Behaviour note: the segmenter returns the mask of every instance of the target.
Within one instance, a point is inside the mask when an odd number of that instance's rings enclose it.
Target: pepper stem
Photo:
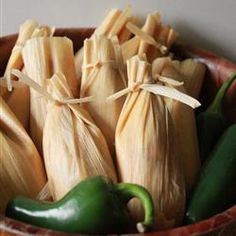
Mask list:
[[[154,204],[151,196],[149,192],[143,187],[139,185],[127,183],[120,183],[115,185],[115,187],[121,199],[124,203],[128,203],[132,198],[138,198],[141,202],[143,205],[145,214],[143,222],[138,222],[136,225],[137,230],[141,233],[146,232],[148,228],[149,228],[153,225],[154,221]]]
[[[234,72],[223,84],[217,93],[213,101],[207,110],[215,113],[222,113],[222,103],[223,99],[229,88],[233,82],[236,78],[236,72]]]

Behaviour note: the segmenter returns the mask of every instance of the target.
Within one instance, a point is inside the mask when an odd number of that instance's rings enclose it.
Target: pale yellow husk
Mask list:
[[[136,54],[141,55],[146,52],[147,52],[148,47],[150,47],[150,44],[145,43],[147,42],[142,41],[140,37],[136,35],[131,39],[127,41],[122,44],[122,51],[125,62],[127,60]],[[143,27],[142,26],[142,30],[146,35],[150,36],[152,36],[154,35],[156,31],[160,30],[161,26],[160,17],[159,13],[155,13],[153,14],[148,14],[146,21]]]
[[[94,33],[91,37],[93,37],[96,35],[102,35],[110,38],[117,36],[120,44],[126,41],[131,37],[132,33],[125,27],[128,22],[131,22],[136,25],[138,23],[138,19],[132,16],[131,13],[131,7],[129,6],[124,10],[122,11],[118,9],[113,9],[109,11],[105,18],[102,22],[97,28]],[[81,69],[83,62],[84,49],[83,47],[76,53],[75,58],[76,72],[77,78],[81,77],[82,70]]]
[[[173,123],[168,110],[162,97],[153,94],[145,90],[139,89],[140,84],[147,83],[156,83],[151,77],[151,71],[150,64],[136,56],[127,61],[128,78],[129,86],[131,86],[132,90],[127,97],[117,124],[115,140],[116,148],[118,175],[121,181],[139,184],[147,188],[150,192],[153,198],[155,207],[155,228],[162,229],[172,227],[181,224],[184,212],[185,198],[185,191],[184,178],[180,163],[179,157],[176,153],[176,146],[173,134]],[[143,214],[143,210],[138,202],[133,202],[130,207],[130,211],[134,218],[140,219]]]
[[[11,69],[15,68],[16,69],[23,69],[22,49],[24,45],[27,40],[34,37],[44,36],[48,36],[53,32],[50,28],[46,26],[41,26],[36,22],[32,20],[26,20],[20,27],[19,34],[16,42],[11,54],[7,65],[5,71],[4,76],[14,79],[14,77],[11,77],[10,74]],[[19,120],[21,122],[25,129],[28,129],[30,100],[30,95],[28,86],[22,86],[15,88],[9,88],[13,91],[8,91],[7,88],[1,87],[0,93],[3,98]]]
[[[188,193],[190,192],[196,183],[199,174],[200,166],[200,160],[198,143],[197,136],[195,115],[193,109],[182,103],[171,99],[165,99],[166,105],[167,105],[173,120],[176,136],[176,141],[179,148],[179,156],[182,162],[185,177],[186,189]],[[184,72],[182,65],[186,65],[186,61],[181,62],[177,61],[173,61],[169,58],[158,58],[153,62],[152,71],[153,77],[156,77],[158,75],[165,76],[184,83],[184,84],[174,87],[178,90],[184,93],[187,93],[185,87],[185,81],[188,81],[190,83],[194,83],[190,80],[194,80],[196,79],[193,75],[189,76],[189,71],[186,73],[181,73]],[[196,71],[196,68],[200,68],[201,71],[201,66],[197,66],[198,63],[192,62],[194,74],[199,75],[199,72]],[[163,82],[167,86],[172,86],[169,81]],[[190,70],[189,66],[187,70]]]
[[[0,98],[0,142],[1,146],[0,150],[0,213],[3,214],[7,203],[10,199],[18,195],[21,195],[30,197],[35,198],[40,191],[46,183],[46,176],[43,165],[42,160],[39,155],[32,141],[21,124],[5,102],[1,96]]]
[[[107,38],[112,38],[113,36],[117,36],[119,40],[120,44],[121,43],[129,39],[131,35],[131,33],[126,29],[125,25],[129,22],[136,22],[137,18],[132,17],[131,12],[132,11],[130,6],[128,6],[125,10],[121,11],[122,10],[114,9],[110,10],[106,17],[105,18],[95,31],[94,35],[103,35],[109,37]]]
[[[141,55],[145,53],[149,62],[151,62],[157,57],[163,56],[168,53],[168,51],[177,38],[177,33],[169,26],[162,26],[160,15],[157,11],[156,13],[148,14],[144,25],[141,30],[136,26],[130,22],[125,26],[136,36],[122,44],[122,53],[125,61],[135,55]]]
[[[30,76],[36,82],[43,87],[45,87],[49,78],[56,72],[62,72],[66,77],[73,94],[73,96],[78,97],[79,93],[79,81],[76,79],[74,62],[73,49],[72,41],[65,37],[38,37],[27,41],[23,50],[23,57],[25,68],[26,74]],[[30,134],[38,150],[42,155],[42,134],[45,120],[46,116],[46,106],[47,102],[45,98],[32,89],[30,89]]]
[[[107,102],[107,97],[125,88],[126,83],[124,63],[122,57],[120,47],[115,38],[109,39],[104,36],[95,36],[93,39],[85,40],[84,45],[84,58],[82,79],[81,86],[81,97],[93,96],[94,102],[81,104],[90,114],[105,136],[112,155],[115,153],[114,148],[115,131],[117,122],[125,99],[125,96],[113,102]]]
[[[78,104],[68,104],[55,101],[50,101],[48,104],[48,110],[43,135],[43,147],[44,159],[51,192],[54,200],[57,200],[61,198],[75,185],[82,180],[90,176],[99,175],[109,176],[112,180],[116,182],[116,174],[106,141],[100,130],[95,124],[89,114]],[[48,91],[56,100],[65,99],[73,99],[73,95],[63,74],[59,73],[49,80],[48,87]]]
[[[206,70],[206,66],[204,64],[200,63],[199,63],[191,59],[186,59],[180,63],[180,70],[181,74],[183,74],[185,78],[184,82],[187,93],[191,96],[197,98],[199,98],[202,86],[203,83]]]

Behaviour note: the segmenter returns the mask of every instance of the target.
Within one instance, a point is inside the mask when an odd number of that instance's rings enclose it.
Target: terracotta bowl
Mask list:
[[[211,101],[217,90],[224,80],[234,71],[236,71],[236,64],[202,49],[196,48],[186,45],[183,43],[178,43],[173,46],[172,50],[175,54],[177,58],[182,59],[189,57],[193,58],[205,64],[208,69],[205,78],[200,100],[203,105],[201,109],[204,109],[209,103]],[[214,235],[236,235],[236,205],[224,212],[208,219],[195,224],[180,227],[164,231],[154,232],[143,234],[143,236],[165,236]],[[29,225],[16,221],[0,215],[0,235],[22,235],[26,234],[28,235],[32,234],[61,235],[67,235],[69,234],[60,233],[53,231],[47,230]],[[77,51],[83,45],[83,40],[91,35],[94,29],[90,28],[86,29],[70,29],[60,29],[56,30],[56,35],[61,35],[66,36],[73,40],[74,44],[74,51]],[[11,35],[1,38],[0,39],[0,75],[3,75],[7,61],[15,42],[17,35]],[[235,123],[236,121],[236,82],[235,82],[226,96],[224,107],[226,116],[230,122]]]

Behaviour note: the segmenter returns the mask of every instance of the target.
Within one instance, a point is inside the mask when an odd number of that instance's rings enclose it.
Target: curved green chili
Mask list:
[[[23,197],[17,197],[10,201],[6,210],[6,216],[34,225],[50,229],[66,232],[74,233],[97,234],[120,233],[126,232],[131,223],[126,206],[129,200],[135,197],[139,199],[144,206],[145,218],[143,222],[137,224],[137,231],[144,232],[153,225],[154,209],[152,199],[150,195],[146,189],[138,185],[125,183],[113,184],[110,179],[99,176],[95,176],[82,181],[60,200],[52,203],[33,200]]]
[[[235,182],[236,178],[236,123],[226,130],[213,150],[203,169],[198,183],[195,189],[188,205],[186,215],[186,219],[187,223],[194,223],[212,216],[225,210],[229,207],[236,203],[236,186]]]
[[[225,81],[217,93],[213,101],[209,107],[208,106],[207,110],[201,113],[197,116],[197,127],[198,133],[199,147],[200,155],[202,163],[206,160],[214,146],[223,132],[227,127],[227,122],[224,116],[222,109],[222,105],[224,97],[231,85],[233,83],[236,78],[236,73],[233,73],[228,80]]]

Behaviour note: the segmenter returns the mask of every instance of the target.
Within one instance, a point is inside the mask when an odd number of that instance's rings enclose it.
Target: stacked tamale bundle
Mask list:
[[[4,211],[7,200],[16,195],[23,195],[35,198],[49,192],[53,200],[59,200],[78,183],[89,176],[98,175],[108,176],[114,181],[135,183],[144,186],[153,196],[155,211],[155,229],[165,229],[181,225],[185,208],[185,199],[192,190],[199,172],[200,164],[194,112],[192,108],[200,106],[196,100],[199,96],[206,68],[202,64],[190,59],[182,61],[172,60],[170,50],[177,37],[177,33],[169,26],[164,26],[159,13],[148,14],[145,23],[141,28],[137,26],[137,19],[131,15],[131,8],[127,7],[124,11],[112,9],[90,38],[84,41],[84,46],[74,56],[72,41],[65,37],[53,37],[51,28],[38,25],[35,21],[28,20],[21,26],[18,38],[9,60],[4,76],[0,81],[1,90],[0,103],[1,107],[0,118],[0,140],[1,144],[0,163],[0,213]],[[130,213],[136,221],[142,220],[144,211],[139,201],[131,200],[129,207]],[[23,126],[27,129],[28,135]]]
[[[120,48],[117,38],[108,39],[104,36],[97,36],[97,35],[90,39],[85,40],[84,45],[84,54],[83,71],[81,85],[81,92],[80,90],[81,97],[93,96],[94,100],[93,102],[81,104],[91,115],[94,120],[105,136],[112,155],[114,156],[114,142],[116,125],[124,102],[125,96],[111,103],[107,102],[107,97],[125,88],[126,82],[125,70]]]
[[[13,68],[22,70],[24,65],[22,57],[22,49],[25,43],[28,39],[41,36],[48,36],[52,34],[52,29],[46,26],[41,26],[36,22],[32,20],[26,20],[20,27],[19,34],[16,42],[9,59],[4,75],[8,81],[15,78],[10,75],[10,72]],[[3,98],[15,114],[26,130],[28,127],[29,111],[29,107],[30,99],[29,90],[28,86],[23,86],[14,88],[10,87],[11,83],[8,83],[8,89],[3,87],[1,88],[0,93]],[[21,95],[24,94],[24,96]]]
[[[1,215],[4,212],[7,202],[12,198],[18,195],[21,195],[35,198],[39,193],[42,189],[46,183],[46,177],[43,165],[43,162],[38,153],[35,146],[23,127],[14,114],[5,102],[1,96],[0,98],[0,142],[1,146],[0,157],[0,211]]]
[[[69,99],[73,98],[73,94],[67,83],[67,81],[64,75],[60,73],[54,76],[50,81],[48,90],[59,102],[52,101],[48,105],[48,113],[46,118],[43,136],[43,147],[45,164],[49,181],[49,186],[54,200],[57,200],[64,196],[67,192],[79,182],[87,177],[95,175],[101,175],[110,177],[114,181],[116,181],[116,174],[106,141],[103,135],[99,129],[94,123],[89,114],[82,108],[78,104],[60,103],[60,98]]]
[[[92,36],[92,37],[96,35],[102,35],[108,37],[106,38],[111,38],[115,36],[117,36],[119,43],[122,43],[126,41],[131,37],[132,33],[127,29],[126,30],[126,25],[128,22],[132,22],[134,24],[138,23],[137,22],[137,18],[133,17],[131,14],[131,7],[129,6],[124,10],[122,11],[117,9],[113,9],[107,14],[105,18],[102,22],[97,28]],[[77,78],[80,78],[82,73],[81,69],[83,62],[83,57],[84,51],[83,53],[84,48],[83,47],[76,53],[75,58],[76,72]]]
[[[127,61],[128,81],[130,89],[118,121],[115,137],[118,173],[121,181],[135,183],[139,184],[147,188],[153,197],[155,208],[155,227],[160,229],[172,227],[180,224],[184,213],[185,197],[185,189],[184,178],[179,158],[176,154],[176,147],[173,130],[173,122],[166,106],[163,98],[141,88],[144,83],[150,85],[155,83],[151,76],[151,65],[136,56]],[[130,210],[134,217],[140,219],[143,213],[143,210],[138,203],[134,202],[131,206]]]
[[[47,99],[47,112],[43,134],[43,149],[44,159],[48,180],[48,186],[54,201],[61,198],[79,182],[87,177],[95,175],[101,175],[110,177],[115,182],[117,179],[111,156],[105,139],[99,128],[95,125],[90,115],[77,103],[84,102],[89,102],[91,98],[75,99],[66,77],[60,72],[56,73],[48,80],[46,88],[44,88],[33,81],[27,76],[15,70],[14,74],[22,81],[26,83]]]
[[[79,93],[79,82],[76,78],[75,73],[74,59],[73,52],[73,46],[71,40],[65,37],[37,37],[27,41],[22,51],[26,74],[30,77],[41,86],[45,88],[47,85],[48,80],[54,73],[58,72],[62,72],[67,78],[70,89],[72,90],[73,96],[78,97]],[[38,150],[42,155],[42,139],[43,129],[47,111],[47,106],[46,108],[47,101],[44,97],[32,89],[30,89],[30,134]]]
[[[169,26],[163,26],[161,22],[160,15],[159,13],[154,13],[152,14],[148,14],[144,26],[140,29],[136,26],[130,22],[125,26],[136,36],[122,44],[122,50],[123,56],[125,61],[135,55],[141,55],[145,53],[149,62],[151,62],[157,57],[162,56],[167,54],[170,48],[175,41],[177,37],[177,33]]]
[[[196,182],[197,178],[199,174],[200,166],[200,161],[197,137],[196,124],[194,110],[181,102],[166,98],[165,101],[168,108],[172,117],[174,123],[174,127],[176,134],[176,141],[178,142],[179,152],[179,156],[182,162],[183,167],[185,176],[185,180],[186,188],[187,192],[190,192]],[[184,93],[190,94],[193,96],[198,97],[202,82],[204,74],[205,68],[202,64],[189,59],[181,62],[179,61],[172,61],[169,57],[163,58],[158,58],[153,62],[152,71],[153,77],[161,80],[167,86],[172,86],[176,89]],[[175,81],[183,82],[181,83],[175,83]],[[169,79],[170,77],[173,81]]]

